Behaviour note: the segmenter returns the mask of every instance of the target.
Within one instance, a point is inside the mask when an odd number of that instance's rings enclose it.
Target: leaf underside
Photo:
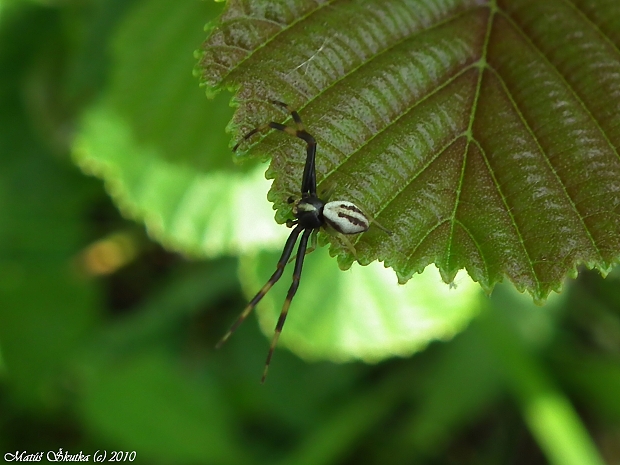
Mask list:
[[[620,243],[620,3],[615,0],[484,1],[468,0],[346,0],[322,1],[296,0],[231,0],[203,46],[199,67],[203,83],[212,93],[224,88],[236,90],[237,109],[231,125],[235,142],[252,129],[268,121],[287,121],[288,114],[268,103],[269,99],[283,100],[296,108],[319,144],[316,166],[319,188],[333,187],[332,198],[353,201],[395,234],[388,236],[376,227],[354,239],[358,259],[363,265],[378,259],[395,270],[401,283],[434,262],[448,283],[462,267],[488,291],[505,276],[539,302],[560,286],[566,274],[575,275],[579,263],[605,272],[619,260]],[[263,138],[256,136],[242,146],[248,157],[272,158],[268,175],[274,179],[269,198],[278,210],[276,217],[281,223],[291,215],[287,198],[298,195],[305,156],[303,142],[274,130]],[[345,268],[355,260],[335,236],[330,250]]]

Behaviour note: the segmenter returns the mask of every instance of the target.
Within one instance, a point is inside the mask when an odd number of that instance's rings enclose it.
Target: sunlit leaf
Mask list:
[[[344,272],[336,267],[324,248],[319,248],[306,259],[302,281],[288,316],[280,341],[296,353],[308,359],[329,359],[341,362],[359,358],[372,363],[391,356],[407,356],[426,347],[429,342],[436,339],[448,339],[461,330],[478,311],[479,288],[466,276],[458,276],[453,286],[445,285],[433,266],[405,286],[398,286],[393,272],[376,262],[366,267],[356,265]],[[268,336],[272,335],[291,280],[286,274],[264,299],[263,311],[259,311],[262,331]],[[259,258],[250,257],[242,261],[242,275],[247,285],[248,294],[260,288],[273,271],[277,256],[273,254],[261,254]]]
[[[265,198],[269,183],[264,178],[264,168],[260,166],[249,173],[235,173],[218,170],[213,170],[203,173],[185,165],[165,160],[160,146],[146,147],[139,144],[125,122],[108,107],[103,106],[92,109],[84,120],[83,130],[76,144],[75,153],[79,164],[85,172],[98,175],[107,181],[108,190],[124,212],[130,216],[145,222],[150,234],[169,247],[195,255],[218,256],[224,253],[235,253],[252,249],[270,243],[278,243],[284,232],[274,228],[273,214]],[[230,212],[255,211],[251,229],[247,228],[245,215]]]
[[[212,101],[206,101],[191,73],[193,65],[193,51],[200,42],[205,18],[215,15],[219,8],[210,2],[181,3],[169,0],[156,0],[137,4],[118,31],[112,51],[114,65],[110,85],[104,97],[87,111],[75,144],[75,158],[84,171],[104,178],[108,190],[125,215],[144,222],[152,236],[169,247],[192,255],[213,256],[255,249],[259,245],[278,243],[284,232],[274,227],[271,206],[264,200],[269,184],[264,178],[264,168],[255,165],[239,168],[232,163],[224,128],[232,113],[224,96]],[[246,227],[246,212],[254,212],[251,229]],[[159,31],[155,39],[149,38],[153,30]]]
[[[248,130],[270,120],[284,121],[288,116],[268,103],[269,98],[285,101],[297,108],[319,145],[317,176],[320,185],[335,185],[334,195],[360,205],[396,234],[388,238],[378,230],[362,235],[355,246],[362,265],[379,259],[394,269],[402,283],[434,262],[447,283],[463,268],[488,291],[506,275],[519,289],[526,289],[538,302],[560,287],[565,275],[574,275],[579,263],[605,271],[618,260],[620,245],[620,33],[620,3],[613,1],[592,1],[372,0],[342,1],[278,0],[231,0],[203,46],[200,62],[201,77],[211,93],[223,88],[235,89],[239,107],[232,122],[236,141]],[[276,203],[279,222],[290,216],[289,196],[298,194],[305,153],[301,143],[281,133],[270,134],[249,149],[249,157],[272,157],[269,175],[275,179],[269,198]],[[346,268],[354,259],[336,238],[330,238],[331,250]]]

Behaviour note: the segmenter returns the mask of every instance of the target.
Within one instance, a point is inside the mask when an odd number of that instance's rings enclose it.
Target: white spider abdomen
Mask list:
[[[362,233],[369,229],[369,220],[359,208],[352,203],[347,201],[332,201],[325,204],[323,210],[323,216],[326,223],[340,233],[348,235]]]

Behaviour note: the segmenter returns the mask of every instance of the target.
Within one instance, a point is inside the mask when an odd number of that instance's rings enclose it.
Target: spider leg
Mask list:
[[[375,218],[364,211],[364,215],[369,219],[371,224],[377,227],[387,234],[387,235],[392,236],[393,232],[385,227],[376,220]]]
[[[243,322],[255,307],[282,275],[285,267],[292,253],[295,244],[299,235],[303,229],[301,226],[297,225],[292,231],[287,240],[281,256],[277,264],[275,272],[263,287],[248,304],[230,329],[215,346],[217,350],[227,341],[232,334]]]
[[[271,103],[281,106],[287,110],[291,115],[296,125],[297,129],[293,135],[304,140],[307,144],[307,156],[302,181],[301,192],[311,194],[312,196],[316,196],[316,179],[315,168],[316,146],[316,139],[306,131],[300,116],[297,111],[293,110],[288,104],[277,100],[270,100]]]
[[[298,131],[305,131],[305,128],[302,121],[300,116],[299,116],[298,112],[293,109],[287,104],[283,102],[276,100],[268,100],[273,104],[278,105],[286,109],[291,115],[296,125]]]
[[[318,229],[314,229],[313,231],[312,229],[312,233],[310,236],[310,246],[306,249],[305,254],[306,255],[307,255],[315,251],[317,247],[317,243]]]
[[[310,236],[310,246],[306,249],[305,254],[306,255],[307,255],[315,251],[317,247],[317,239],[318,229],[315,229]],[[296,260],[296,255],[295,257],[291,257],[288,262],[289,263],[290,263],[295,260]]]
[[[393,235],[393,232],[382,225],[375,219],[374,218],[370,218],[371,222],[371,224],[373,224],[376,226],[388,235],[391,236]]]
[[[266,361],[264,371],[261,379],[261,383],[265,382],[271,360],[281,332],[286,319],[291,302],[297,291],[299,284],[306,250],[309,237],[314,230],[312,229],[306,229],[301,237],[297,253],[294,271],[293,274],[293,281],[289,289],[280,314],[279,316]]]
[[[243,137],[233,148],[233,152],[237,150],[241,143],[251,137],[255,134],[263,131],[268,128],[272,128],[286,133],[293,136],[298,137],[298,131],[288,126],[275,122],[268,122],[252,130],[245,135]]]
[[[339,238],[341,242],[345,247],[353,256],[356,260],[358,259],[356,250],[354,245],[349,239],[347,236],[336,232],[336,234]]]
[[[254,129],[245,135],[242,140],[234,146],[233,151],[236,151],[240,144],[255,134],[269,127],[286,133],[292,136],[300,138],[306,142],[307,146],[307,155],[302,180],[301,190],[302,194],[307,193],[316,197],[316,177],[315,168],[316,146],[316,139],[306,131],[301,118],[298,113],[287,104],[283,102],[275,100],[269,100],[273,104],[278,105],[286,109],[291,115],[296,125],[296,129],[276,122],[270,122],[262,125]]]
[[[357,253],[353,243],[349,239],[346,235],[339,232],[327,223],[324,227],[325,232],[329,234],[338,238],[341,243],[353,256],[357,261]]]

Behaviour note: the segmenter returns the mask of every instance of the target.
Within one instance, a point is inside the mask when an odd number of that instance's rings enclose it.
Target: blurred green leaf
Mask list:
[[[89,428],[112,441],[124,450],[136,451],[139,458],[174,463],[249,463],[242,452],[233,442],[225,399],[214,384],[208,380],[199,382],[186,374],[167,355],[151,351],[115,362],[111,361],[87,373],[85,395],[82,405],[83,419]]]
[[[421,382],[423,391],[420,397],[420,407],[399,432],[400,445],[399,449],[407,452],[407,456],[402,458],[401,463],[412,463],[411,457],[415,457],[414,453],[438,455],[444,448],[454,432],[466,425],[472,423],[496,401],[501,391],[500,377],[493,356],[481,341],[479,324],[475,321],[469,329],[444,348],[442,354]],[[403,447],[406,443],[416,446],[411,448]]]
[[[490,302],[489,309],[479,321],[482,335],[496,361],[500,374],[513,396],[529,429],[550,462],[555,465],[603,465],[604,461],[601,456],[585,425],[568,398],[542,364],[525,337],[514,328],[508,316],[511,312],[525,314],[537,313],[540,309],[535,307],[533,303],[527,302],[515,290],[504,287],[497,291]]]
[[[309,359],[328,359],[340,362],[353,359],[375,362],[391,356],[407,356],[424,348],[432,340],[450,338],[462,329],[478,311],[479,289],[470,279],[458,277],[454,287],[447,286],[431,268],[405,286],[398,286],[392,272],[378,263],[363,267],[356,265],[344,272],[335,267],[324,248],[319,248],[306,258],[301,285],[292,305],[280,341],[300,356]],[[274,271],[277,258],[275,254],[263,253],[257,257],[245,257],[242,261],[241,275],[249,295],[259,289]],[[268,336],[272,335],[291,280],[286,274],[263,299],[259,316],[263,332]]]
[[[9,24],[5,23],[0,43],[0,81],[4,84],[0,93],[0,342],[10,392],[28,408],[52,410],[61,403],[55,388],[66,381],[65,364],[95,324],[99,315],[98,292],[93,282],[80,275],[75,264],[76,253],[83,244],[85,235],[84,216],[87,206],[92,200],[94,183],[80,175],[73,166],[54,157],[47,145],[41,142],[24,110],[19,77],[29,68],[19,60],[24,50],[19,47],[24,44],[5,43],[8,31],[21,27],[20,17],[12,17]],[[40,31],[42,35],[56,31],[53,24],[49,30]],[[43,23],[44,16],[35,18]]]
[[[620,389],[620,359],[618,355],[605,357],[586,355],[577,351],[572,345],[565,344],[559,346],[554,354],[555,368],[560,379],[568,384],[580,401],[595,408],[601,417],[611,422],[620,423],[620,397],[618,393]]]
[[[372,426],[378,424],[390,414],[400,391],[407,388],[403,382],[408,376],[402,372],[396,372],[373,387],[348,398],[340,405],[331,410],[319,427],[312,431],[302,440],[300,446],[279,463],[282,465],[315,465],[336,463],[343,458],[352,444],[359,442]]]
[[[283,232],[275,228],[269,206],[264,200],[268,186],[261,167],[250,172],[234,174],[226,171],[212,170],[204,174],[183,164],[177,164],[163,158],[160,145],[144,146],[137,142],[126,121],[106,105],[91,108],[84,120],[82,131],[76,143],[75,152],[77,161],[85,172],[98,175],[106,181],[106,187],[123,212],[134,219],[144,221],[151,235],[168,247],[195,255],[218,256],[225,253],[233,253],[254,248],[259,244],[273,243],[282,238]],[[252,212],[257,215],[253,220],[253,228],[247,228],[245,212]],[[214,138],[218,137],[217,132],[213,132]]]
[[[202,40],[204,23],[221,11],[221,7],[210,1],[205,2],[194,0],[179,2],[172,0],[139,1],[125,16],[112,40],[110,53],[113,67],[105,100],[110,109],[123,119],[138,144],[145,147],[157,147],[157,157],[183,167],[191,167],[200,172],[231,169],[227,137],[217,131],[232,114],[223,97],[210,106],[198,89],[192,74],[194,49]]]
[[[525,289],[539,302],[552,290],[559,290],[566,275],[576,275],[578,263],[606,272],[620,257],[620,158],[617,151],[620,146],[620,53],[620,11],[617,2],[507,0],[503,1],[453,0],[446,2],[412,0],[325,2],[306,0],[244,0],[229,3],[205,43],[200,61],[201,76],[211,93],[223,88],[235,89],[238,108],[233,120],[234,138],[266,121],[287,119],[281,111],[268,103],[268,98],[285,101],[297,109],[318,142],[317,180],[336,186],[335,195],[360,205],[395,233],[392,237],[364,233],[355,244],[361,264],[378,259],[393,267],[402,283],[434,262],[447,283],[463,268],[487,290],[506,276],[520,289]],[[297,195],[305,154],[300,143],[281,133],[271,134],[250,149],[249,157],[272,157],[269,174],[275,181],[269,196],[278,208],[279,222],[290,215],[289,195]],[[354,259],[335,237],[329,239],[343,266],[349,266]]]
[[[232,113],[225,97],[207,103],[192,76],[193,51],[201,41],[203,25],[209,17],[214,17],[221,8],[211,2],[177,2],[169,0],[139,2],[130,12],[120,27],[112,48],[114,68],[109,88],[104,97],[87,112],[75,144],[75,159],[85,171],[103,178],[111,195],[126,215],[145,222],[151,235],[169,247],[188,253],[212,256],[246,250],[280,239],[283,233],[274,228],[270,207],[264,200],[268,186],[263,174],[264,170],[253,166],[241,170],[233,165],[224,128]],[[252,228],[247,227],[247,211],[257,215],[252,221]]]
[[[171,276],[155,291],[150,294],[138,308],[133,308],[129,315],[109,325],[94,345],[96,350],[111,353],[123,353],[136,345],[140,346],[154,340],[159,344],[163,343],[166,334],[177,331],[192,317],[205,311],[205,307],[230,294],[237,288],[235,260],[229,259],[205,264]]]

